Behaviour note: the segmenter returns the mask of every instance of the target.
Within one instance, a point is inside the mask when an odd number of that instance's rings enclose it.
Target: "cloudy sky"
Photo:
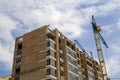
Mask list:
[[[57,28],[72,40],[77,39],[83,46],[88,52],[92,51],[95,59],[98,60],[97,56],[94,39],[91,22],[91,15],[95,15],[96,21],[96,22],[102,26],[102,30],[101,33],[108,44],[110,48],[106,49],[103,45],[103,49],[107,67],[107,71],[108,71],[110,77],[114,78],[116,77],[118,78],[120,74],[120,0],[47,0],[49,1],[41,0],[0,0],[0,77],[3,76],[10,75],[11,73],[13,54],[15,37],[20,36],[25,33],[35,29],[41,26],[49,24],[51,29]]]

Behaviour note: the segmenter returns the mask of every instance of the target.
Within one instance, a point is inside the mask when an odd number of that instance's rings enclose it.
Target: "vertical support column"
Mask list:
[[[12,73],[12,80],[14,80],[15,72],[15,66],[14,68],[15,64],[15,59],[17,46],[16,45],[18,41],[18,38],[16,38],[15,42],[14,53],[13,60]]]
[[[96,63],[95,61],[91,61],[93,62],[93,68],[94,72],[93,70],[94,74],[94,80],[97,80],[98,78],[97,72]]]
[[[65,73],[64,74],[65,80],[69,80],[68,73],[68,59],[66,51],[66,39],[65,38],[62,40],[63,44],[63,50],[65,65],[64,63]]]
[[[84,65],[85,75],[85,80],[89,80],[88,78],[88,74],[87,63],[86,56],[87,55],[83,54]]]
[[[56,37],[55,36],[56,46],[56,60],[57,72],[57,80],[60,80],[60,62],[59,49],[59,44],[58,31],[59,30],[55,29],[55,33]]]

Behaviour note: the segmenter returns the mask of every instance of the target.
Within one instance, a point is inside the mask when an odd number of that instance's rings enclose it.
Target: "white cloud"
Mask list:
[[[103,25],[105,26],[101,26],[102,32],[104,32],[104,34],[102,35],[107,36],[111,36],[111,35],[115,30],[114,25]]]
[[[93,4],[99,2],[99,0],[90,0],[92,1],[84,0],[80,0],[80,4],[82,5],[85,4],[83,5],[89,4]]]
[[[11,31],[17,27],[17,23],[11,19],[10,18],[10,17],[4,14],[0,13],[0,34],[2,34],[0,37],[0,38],[8,41],[12,40],[11,41],[13,40],[11,33]]]
[[[120,17],[117,23],[117,27],[120,28]]]
[[[119,59],[120,61],[120,56],[116,56],[118,55],[114,56],[110,57],[110,58],[107,62],[107,69],[110,77],[114,77],[112,78],[117,77],[115,76],[120,74],[120,70],[119,67],[120,69],[120,64]]]
[[[112,50],[117,53],[120,53],[120,42],[116,42],[118,43],[114,43],[113,47],[112,45]]]
[[[0,63],[5,63],[2,65],[0,64],[0,68],[1,66],[7,68],[5,69],[10,70],[12,66],[12,65],[11,62],[12,64],[12,59],[13,55],[12,52],[13,54],[13,45],[14,41],[13,43],[14,40],[12,34],[11,36],[11,31],[15,29],[17,27],[17,23],[14,21],[8,16],[2,13],[0,13],[0,35],[1,33],[0,38]]]
[[[119,70],[120,66],[120,60],[119,62],[120,58],[120,54],[119,56],[120,50],[120,43],[118,42],[114,43],[111,47],[111,48],[109,52],[113,53],[111,54],[112,55],[108,54],[109,56],[107,61],[106,62],[108,72],[110,77],[114,78],[114,77],[118,76],[119,77],[118,75],[120,74],[120,68]],[[118,41],[119,41],[119,40],[118,39]]]
[[[110,0],[103,5],[98,7],[97,11],[98,10],[97,12],[99,12],[95,14],[104,15],[108,15],[112,13],[115,9],[119,9],[120,5],[120,1],[118,0],[113,0],[115,1]]]
[[[57,28],[64,33],[68,35],[68,36],[73,38],[74,36],[74,38],[80,36],[81,36],[82,32],[84,31],[80,26],[81,24],[82,26],[84,22],[85,24],[85,22],[78,18],[77,15],[74,15],[78,13],[73,10],[71,10],[69,14],[69,12],[63,12],[63,13],[59,11],[57,11],[55,7],[51,6],[47,6],[43,13],[41,10],[33,10],[33,12],[32,10],[34,19],[37,23],[39,20],[40,24],[45,25],[45,24],[49,24],[52,26],[50,27]],[[69,34],[70,33],[72,34]]]
[[[92,4],[102,2],[98,0],[89,1],[85,0],[80,0],[82,1],[76,0],[77,1],[71,0],[63,0],[59,1],[53,0],[48,1],[40,0],[42,1],[36,0],[31,0],[27,1],[21,0],[22,1],[11,0],[11,4],[9,1],[10,0],[6,0],[1,2],[2,7],[1,6],[2,11],[10,13],[22,21],[25,26],[30,29],[33,29],[33,26],[37,24],[41,26],[42,25],[50,24],[51,26],[55,26],[55,27],[59,26],[63,27],[63,24],[64,25],[67,25],[69,23],[74,23],[71,25],[79,27],[90,24],[85,22],[90,22],[90,18],[92,14],[95,14],[96,16],[110,13],[112,11],[118,7],[119,6],[118,1],[120,0],[116,0],[112,1],[110,0],[106,3],[98,6],[91,6],[81,9],[80,7],[80,10],[76,10],[76,7],[80,5],[80,6],[83,5]],[[8,8],[4,9],[2,9],[6,6]],[[66,32],[71,33],[67,30],[66,28]],[[79,31],[82,31],[82,28],[78,28],[81,30]],[[82,32],[79,32],[80,35]],[[74,33],[78,31],[73,32]],[[13,11],[14,13],[11,12]],[[14,4],[15,2],[15,6]],[[76,34],[78,34],[77,32]]]
[[[86,7],[82,9],[80,9],[80,13],[85,17],[83,18],[87,18],[86,19],[91,17],[91,15],[100,16],[98,17],[103,16],[101,17],[105,16],[104,17],[109,15],[113,13],[114,13],[115,10],[119,9],[120,5],[120,0],[116,0],[112,1],[114,0],[108,0],[110,1],[105,1],[105,3],[100,5],[99,4],[95,6],[94,5]],[[100,1],[97,1],[98,4]]]
[[[0,45],[0,63],[3,63],[1,64],[0,65],[1,68],[4,67],[6,69],[1,69],[2,70],[11,70],[12,66],[13,55],[11,49],[10,48],[6,46],[4,47]]]
[[[102,30],[103,33],[104,31],[104,35],[107,36],[111,36],[111,34],[113,34],[118,33],[115,31],[118,31],[120,27],[120,19],[118,19],[118,21],[113,24],[109,25],[109,24],[101,26]]]
[[[79,17],[78,13],[79,12],[74,9],[74,7],[79,3],[79,1],[77,1],[78,3],[76,4],[77,3],[72,0],[68,1],[65,0],[59,1],[52,0],[50,1],[45,2],[47,1],[41,0],[42,1],[37,0],[33,1],[34,0],[24,1],[22,0],[18,2],[19,1],[12,0],[11,3],[8,3],[7,0],[5,0],[4,4],[2,2],[2,5],[8,5],[5,7],[9,8],[7,9],[8,10],[4,9],[1,11],[7,12],[7,13],[12,15],[12,16],[16,17],[20,20],[21,20],[25,27],[26,26],[29,30],[30,28],[30,30],[34,28],[33,26],[37,24],[38,27],[38,25],[40,26],[48,24],[50,24],[50,25],[55,27],[60,26],[62,28],[63,28],[63,25],[67,25],[70,23],[71,24],[75,27],[75,26],[79,27],[79,31],[80,36],[82,32],[81,33],[80,31],[82,31],[82,29],[80,26],[82,26],[84,22],[84,20],[83,19]],[[77,34],[78,34],[78,32],[74,31],[75,32],[71,32]],[[70,33],[71,31],[69,32],[66,28],[66,32]],[[15,6],[12,2],[16,3]],[[0,7],[3,8],[3,7],[4,6]],[[14,11],[14,13],[11,12]],[[69,29],[68,26],[67,28]],[[67,26],[64,26],[65,27]]]

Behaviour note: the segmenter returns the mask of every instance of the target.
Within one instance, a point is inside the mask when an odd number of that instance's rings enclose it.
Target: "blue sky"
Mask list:
[[[47,0],[49,1],[41,0],[0,0],[0,77],[3,76],[10,75],[11,73],[13,54],[15,37],[20,36],[25,33],[29,31],[33,30],[41,26],[49,24],[51,29],[57,28],[72,40],[77,39],[83,46],[88,52],[92,51],[95,59],[98,60],[97,56],[95,44],[93,34],[91,22],[91,15],[95,15],[96,21],[96,22],[102,26],[102,30],[101,33],[105,39],[109,46],[109,49],[105,49],[105,47],[103,47],[104,54],[106,62],[108,74],[113,78],[115,77],[119,77],[120,73],[120,22],[120,0]]]

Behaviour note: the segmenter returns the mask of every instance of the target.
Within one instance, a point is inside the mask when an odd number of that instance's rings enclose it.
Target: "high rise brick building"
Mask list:
[[[76,45],[60,32],[56,29],[55,30],[51,30],[47,27],[49,26],[44,26],[40,28],[27,33],[22,36],[16,38],[15,45],[14,56],[12,74],[12,80],[102,80],[101,75],[100,64],[99,66],[98,62],[89,57],[77,48]]]

